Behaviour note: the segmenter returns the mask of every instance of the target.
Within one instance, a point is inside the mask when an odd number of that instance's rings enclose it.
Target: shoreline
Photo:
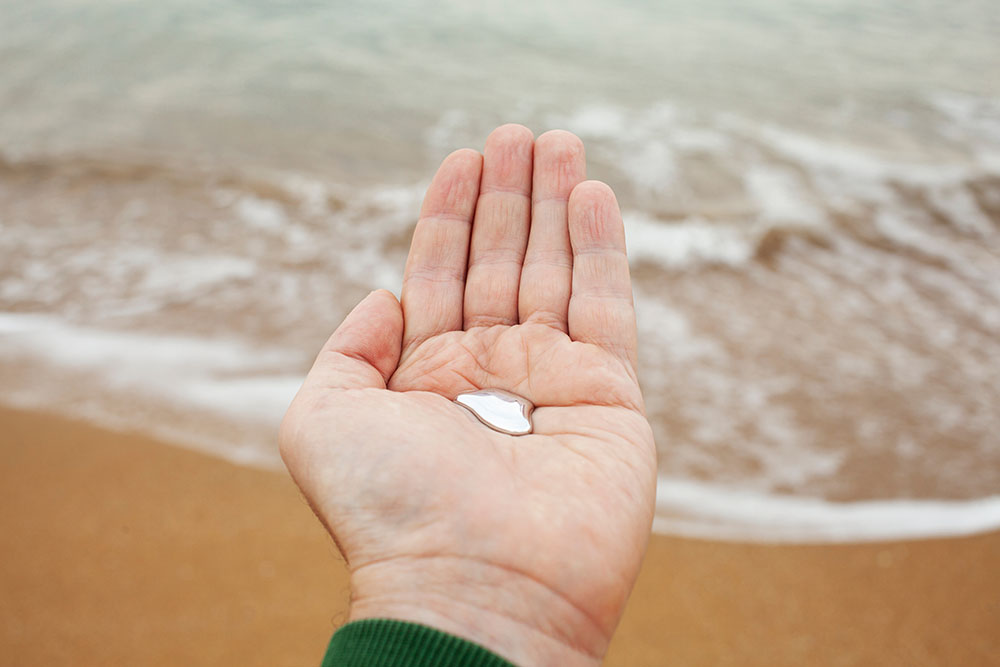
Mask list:
[[[329,539],[286,474],[242,467],[138,435],[117,433],[59,417],[0,408],[4,460],[0,477],[7,501],[0,512],[0,542],[5,556],[0,567],[0,647],[12,664],[39,665],[67,659],[78,664],[214,664],[285,665],[318,664],[332,630],[344,620],[348,596],[346,573]],[[1000,559],[1000,531],[970,537],[852,544],[796,545],[755,544],[653,536],[640,576],[605,665],[986,664],[1000,652],[1000,581],[994,566]]]
[[[241,339],[101,329],[72,323],[52,314],[0,312],[0,371],[12,385],[3,402],[8,409],[49,412],[71,420],[82,420],[112,431],[138,431],[142,437],[172,443],[231,462],[272,471],[284,471],[274,445],[281,419],[313,360],[310,354],[267,344],[257,347]],[[974,485],[971,495],[931,495],[900,498],[861,495],[831,499],[803,494],[745,490],[719,483],[669,476],[661,470],[658,482],[655,534],[732,542],[787,544],[828,544],[956,537],[1000,530],[1000,494],[978,495],[986,488]],[[864,471],[865,484],[874,490],[879,478],[892,471],[893,460],[882,460],[878,472]],[[946,443],[928,450],[947,450]],[[980,469],[992,470],[986,459]]]

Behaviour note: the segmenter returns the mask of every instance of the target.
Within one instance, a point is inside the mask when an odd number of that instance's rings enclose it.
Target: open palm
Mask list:
[[[468,149],[451,154],[443,163],[428,189],[406,266],[401,303],[386,291],[374,292],[353,310],[327,343],[282,424],[281,449],[289,470],[338,544],[352,572],[352,619],[388,617],[428,624],[478,642],[521,664],[590,664],[602,658],[638,570],[651,523],[655,483],[655,452],[635,373],[635,323],[621,217],[612,191],[601,183],[584,181],[583,145],[569,132],[549,132],[536,141],[523,126],[502,126],[487,139],[485,158]],[[451,400],[459,393],[484,388],[506,389],[534,402],[534,433],[517,437],[492,431]]]

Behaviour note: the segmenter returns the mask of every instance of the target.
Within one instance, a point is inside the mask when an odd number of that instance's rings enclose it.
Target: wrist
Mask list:
[[[607,648],[613,628],[604,628],[585,611],[556,591],[527,575],[497,565],[463,557],[405,557],[371,563],[355,569],[352,574],[352,597],[349,621],[379,618],[395,619],[426,625],[475,643],[518,665],[599,665]]]

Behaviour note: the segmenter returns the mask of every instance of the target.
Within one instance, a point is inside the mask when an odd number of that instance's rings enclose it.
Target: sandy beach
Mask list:
[[[615,666],[1000,666],[1000,71],[998,0],[944,2],[613,2],[538,0],[486,3],[322,3],[36,0],[4,3],[0,17],[0,665],[318,665],[331,635],[347,618],[350,581],[335,547],[281,466],[275,430],[324,341],[361,299],[377,287],[398,292],[430,177],[445,157],[462,146],[485,151],[485,139],[500,124],[573,132],[585,144],[586,176],[612,186],[622,213],[637,325],[638,375],[658,454],[656,525],[647,558],[605,664]]]
[[[0,511],[0,648],[5,664],[264,665],[313,665],[318,663],[331,632],[343,619],[348,597],[346,574],[332,545],[288,478],[283,474],[244,468],[134,435],[113,433],[52,416],[0,410],[4,463],[0,471],[4,499]],[[989,665],[1000,655],[1000,533],[969,538],[851,545],[769,546],[654,537],[627,611],[605,664],[611,665]]]

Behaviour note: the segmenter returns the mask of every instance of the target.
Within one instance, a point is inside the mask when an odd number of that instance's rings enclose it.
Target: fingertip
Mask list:
[[[393,334],[397,328],[402,328],[403,317],[400,302],[391,291],[384,289],[376,289],[371,292],[356,305],[344,321],[378,321],[381,328],[385,330],[377,332],[379,337],[384,333]]]
[[[463,148],[455,150],[451,153],[443,160],[442,165],[469,166],[476,167],[481,166],[483,156],[479,151],[471,148]]]
[[[586,250],[596,247],[624,245],[624,233],[621,215],[613,190],[606,184],[600,181],[591,180],[582,182],[574,188],[570,195],[568,207],[571,242],[575,250]]]
[[[571,192],[570,197],[571,204],[575,202],[579,205],[604,205],[608,203],[612,203],[617,206],[617,202],[616,197],[612,188],[604,182],[597,180],[586,180],[576,185]]]
[[[508,123],[498,127],[491,132],[486,141],[487,146],[499,143],[511,143],[534,142],[534,135],[532,131],[524,125],[513,123]]]
[[[441,215],[472,218],[479,189],[483,158],[479,152],[473,149],[465,148],[454,151],[443,160],[429,186],[421,208],[420,217]]]
[[[480,195],[489,194],[496,191],[520,193],[530,195],[532,173],[532,158],[534,139],[532,132],[524,126],[515,124],[507,124],[496,128],[487,138],[484,149],[484,161],[481,190]]]
[[[403,318],[400,301],[393,292],[386,289],[381,288],[373,291],[367,296],[365,300],[376,300],[382,302],[381,307],[386,308],[391,308],[394,312],[394,320],[398,320],[399,324],[402,325],[402,318]]]
[[[323,346],[306,380],[307,385],[326,389],[335,388],[360,388],[365,387],[384,388],[399,362],[403,329],[403,315],[399,302],[389,290],[379,289],[370,293],[351,310]]]
[[[335,333],[331,340],[333,347],[349,355],[366,360],[387,380],[394,370],[399,358],[403,323],[403,313],[399,302],[393,293],[384,289],[378,289],[373,291],[359,303],[345,319],[340,337]]]
[[[374,290],[369,294],[367,298],[387,298],[392,300],[398,304],[399,301],[395,294],[389,290],[383,288],[379,288]]]
[[[535,140],[536,152],[550,154],[555,158],[563,161],[572,159],[579,155],[581,156],[585,153],[584,145],[581,139],[571,132],[560,129],[554,129],[545,132]]]

